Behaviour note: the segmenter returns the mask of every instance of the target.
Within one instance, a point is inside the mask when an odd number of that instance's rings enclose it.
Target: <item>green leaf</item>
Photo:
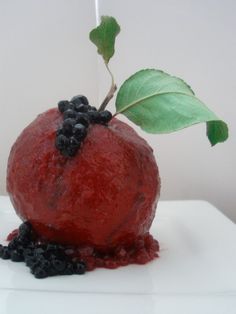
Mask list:
[[[115,18],[107,16],[102,16],[101,18],[101,22],[99,26],[91,31],[89,36],[91,41],[96,45],[98,49],[98,53],[101,54],[106,64],[108,64],[108,63],[110,59],[114,54],[115,39],[117,35],[118,35],[120,31],[120,27],[115,19]]]
[[[145,131],[151,133],[168,133],[179,130],[197,123],[203,122],[207,122],[207,135],[212,145],[225,141],[228,137],[228,129],[226,123],[222,121],[199,100],[195,97],[193,92],[189,86],[181,79],[171,76],[159,70],[151,69],[146,69],[136,73],[123,83],[118,93],[116,100],[116,114],[121,113],[133,122],[141,127]]]
[[[218,121],[211,121],[207,122],[207,135],[212,145],[213,146],[219,142],[224,142],[228,137],[228,127],[226,123],[220,120]]]

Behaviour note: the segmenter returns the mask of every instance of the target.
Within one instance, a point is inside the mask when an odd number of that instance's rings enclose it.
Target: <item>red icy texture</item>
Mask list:
[[[6,240],[8,241],[12,241],[13,239],[19,235],[19,231],[20,230],[16,229],[14,230],[8,235]]]
[[[75,248],[71,248],[66,251],[67,255],[77,260],[81,260],[85,261],[88,272],[96,268],[102,267],[106,268],[113,269],[130,264],[145,264],[157,257],[158,257],[159,245],[157,241],[148,233],[147,234],[137,237],[131,246],[119,246],[106,252],[99,252],[92,247],[87,246]]]
[[[92,246],[84,245],[80,246],[66,245],[64,249],[65,254],[73,261],[84,261],[86,264],[86,269],[89,271],[102,267],[106,268],[113,269],[130,264],[145,264],[154,259],[158,257],[159,247],[159,243],[148,233],[137,237],[132,244],[133,245],[125,246],[119,245],[113,248],[111,248],[105,251],[100,251]],[[18,229],[11,232],[6,240],[10,241],[12,240],[19,234]],[[39,237],[34,239],[35,244],[39,244],[43,245],[46,243]]]
[[[72,158],[65,158],[55,147],[55,134],[62,121],[62,116],[57,109],[51,109],[37,117],[19,136],[12,149],[9,157],[7,179],[7,188],[14,207],[18,215],[24,220],[28,220],[41,238],[50,241],[81,246],[85,245],[104,251],[123,245],[129,246],[148,232],[155,214],[155,210],[160,191],[160,182],[158,170],[151,148],[132,128],[117,119],[113,118],[108,127],[101,125],[91,125],[88,134],[76,156]]]

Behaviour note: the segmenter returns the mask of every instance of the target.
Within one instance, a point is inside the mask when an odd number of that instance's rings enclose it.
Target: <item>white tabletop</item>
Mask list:
[[[114,270],[99,269],[81,276],[66,276],[36,280],[24,265],[0,260],[0,314],[43,313],[64,313],[68,310],[72,313],[121,314],[168,314],[172,313],[191,314],[236,314],[236,225],[209,203],[202,201],[168,201],[159,203],[156,217],[152,227],[152,234],[159,240],[161,247],[160,258],[144,266],[132,265]],[[8,232],[19,225],[19,220],[15,214],[7,197],[0,197],[0,241],[3,242]]]

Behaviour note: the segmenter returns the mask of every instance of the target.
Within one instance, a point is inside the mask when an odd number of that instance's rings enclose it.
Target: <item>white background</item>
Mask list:
[[[107,0],[97,0],[100,14],[114,15],[123,29],[117,40],[116,54],[111,64],[118,86],[135,71],[147,67],[158,68],[182,78],[190,84],[197,95],[201,99],[217,114],[228,123],[230,130],[230,139],[225,143],[211,148],[205,135],[205,125],[201,124],[179,132],[167,135],[150,135],[142,132],[136,128],[141,135],[146,138],[154,150],[162,176],[162,199],[204,199],[214,204],[232,219],[236,220],[235,199],[235,171],[234,162],[236,158],[235,94],[236,88],[236,1],[232,0],[148,0],[144,1],[126,0],[115,1]],[[5,194],[5,176],[9,151],[11,146],[21,130],[41,112],[56,105],[58,100],[69,98],[79,93],[87,95],[92,104],[98,105],[109,87],[109,78],[100,60],[97,56],[95,47],[88,41],[88,33],[95,25],[95,2],[91,0],[0,0],[0,111],[1,115],[0,132],[0,194]],[[108,107],[114,112],[112,104]]]

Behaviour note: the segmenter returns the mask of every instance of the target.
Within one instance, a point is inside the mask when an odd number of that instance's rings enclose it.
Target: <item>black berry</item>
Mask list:
[[[34,255],[37,257],[42,256],[45,252],[45,250],[41,247],[39,247],[34,250]]]
[[[49,270],[47,269],[50,269],[51,265],[51,264],[47,259],[44,259],[43,262],[42,260],[40,264],[41,268]]]
[[[10,252],[10,257],[13,262],[20,262],[24,261],[24,257],[22,253],[23,252],[21,252],[18,250],[14,250]]]
[[[87,106],[83,104],[75,104],[75,109],[77,112],[81,112],[84,113],[88,112],[89,109],[88,106]]]
[[[73,129],[73,133],[74,137],[78,140],[82,140],[86,137],[87,133],[87,129],[86,128],[83,124],[79,123],[75,125]]]
[[[73,147],[69,146],[64,150],[60,152],[66,157],[74,157],[76,154],[78,150],[78,148]]]
[[[29,236],[31,232],[32,228],[30,223],[29,222],[25,222],[21,224],[19,228],[19,234],[22,236]]]
[[[2,257],[3,247],[0,243],[0,259]]]
[[[36,258],[34,257],[26,257],[25,260],[26,266],[30,267],[31,268],[36,262]]]
[[[66,111],[69,107],[69,101],[65,100],[61,100],[63,101],[59,101],[58,104],[58,108],[61,113],[65,113],[63,112]]]
[[[68,109],[70,109],[74,111],[75,111],[75,104],[71,102],[70,102],[68,106]]]
[[[31,226],[29,222],[24,222],[19,228],[19,235],[10,242],[8,247],[4,246],[0,244],[0,257],[3,259],[10,259],[14,262],[25,262],[26,266],[30,268],[32,274],[37,278],[45,278],[50,276],[61,275],[84,274],[86,271],[86,264],[82,261],[77,262],[74,258],[72,258],[74,252],[74,248],[61,245],[54,243],[48,243],[48,244],[37,242],[35,239],[35,235]],[[21,237],[27,239],[27,243],[24,247],[19,239]],[[10,250],[9,245],[11,248]]]
[[[112,119],[112,114],[108,111],[99,112],[96,107],[90,106],[87,98],[83,95],[77,95],[72,98],[70,102],[68,101],[62,101],[58,103],[58,107],[60,111],[63,115],[64,122],[63,123],[56,132],[56,148],[60,150],[61,154],[67,157],[72,157],[76,155],[81,145],[81,143],[87,135],[87,130],[91,122],[105,125]]]
[[[79,141],[73,136],[69,139],[69,143],[70,147],[78,148],[79,149],[81,144],[80,141]]]
[[[59,127],[61,128],[57,129],[56,134],[56,136],[62,135],[66,135],[66,132],[63,127]]]
[[[77,115],[76,111],[72,110],[73,109],[70,109],[66,110],[63,114],[63,116],[64,120],[70,118],[75,119]]]
[[[18,242],[18,238],[16,237],[14,238],[9,242],[8,247],[10,250],[15,249],[16,249],[19,244]]]
[[[40,279],[42,279],[48,277],[48,275],[47,271],[41,268],[42,267],[37,267],[34,271],[33,273],[35,277],[35,278]]]
[[[69,144],[69,139],[64,135],[60,135],[56,137],[56,141],[55,144],[57,149],[62,150],[66,149],[66,148]]]
[[[89,105],[88,99],[84,96],[82,95],[76,95],[78,96],[74,96],[71,100],[72,103],[76,104],[80,104]]]
[[[105,124],[109,122],[112,118],[112,116],[111,112],[110,112],[107,110],[100,112],[100,122]]]
[[[53,251],[57,251],[58,249],[58,245],[53,243],[49,243],[46,248],[46,251],[50,251],[49,252]]]
[[[62,126],[64,130],[66,133],[66,134],[70,135],[68,134],[72,134],[72,132],[73,128],[76,123],[76,120],[71,118],[69,118],[65,120],[64,121]]]
[[[29,257],[33,257],[34,256],[33,249],[27,247],[27,248],[24,249],[23,254],[24,258],[27,259]]]
[[[26,246],[30,241],[31,240],[30,235],[26,235],[20,234],[16,239],[16,240],[18,244],[19,247],[19,245],[23,246]]]
[[[85,263],[81,262],[79,262],[75,265],[74,270],[75,268],[75,274],[79,274],[80,275],[85,273],[86,271],[86,267]]]
[[[88,114],[88,117],[91,123],[100,123],[100,113],[97,111],[90,111],[86,114]]]
[[[10,249],[9,251],[8,247],[3,247],[2,250],[1,254],[1,258],[7,260],[5,259],[10,259]]]
[[[56,259],[52,261],[52,265],[56,271],[61,272],[63,272],[66,267],[66,265],[65,261],[61,261],[61,260]]]
[[[86,127],[90,126],[89,125],[90,120],[89,119],[88,114],[84,113],[77,113],[76,122],[76,123],[80,123],[84,125]]]
[[[65,268],[62,273],[64,275],[70,275],[74,274],[74,268],[72,263],[67,263]]]

